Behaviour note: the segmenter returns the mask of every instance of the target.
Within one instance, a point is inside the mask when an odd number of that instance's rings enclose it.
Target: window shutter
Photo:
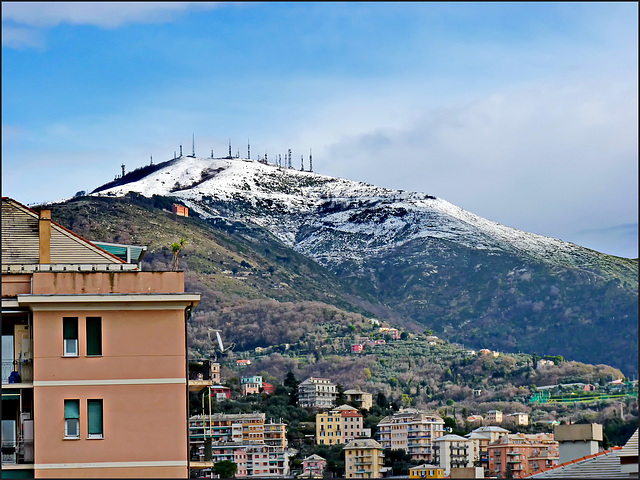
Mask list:
[[[79,419],[79,400],[64,400],[65,414],[65,419]]]
[[[78,339],[78,319],[73,317],[64,317],[63,320],[63,339]]]
[[[102,355],[102,338],[101,317],[89,317],[86,319],[87,341],[87,355]]]
[[[88,422],[88,435],[102,435],[103,431],[103,400],[87,400]]]

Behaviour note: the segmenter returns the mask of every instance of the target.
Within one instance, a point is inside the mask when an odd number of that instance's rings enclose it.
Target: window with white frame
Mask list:
[[[65,438],[79,438],[80,434],[79,429],[79,420],[80,416],[79,411],[79,400],[75,399],[76,400],[65,400],[64,403],[65,427]]]
[[[63,317],[63,355],[68,356],[77,357],[79,353],[78,352],[78,317]]]

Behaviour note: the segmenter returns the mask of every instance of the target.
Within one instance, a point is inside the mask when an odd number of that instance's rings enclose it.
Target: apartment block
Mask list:
[[[231,414],[215,413],[192,416],[189,420],[189,438],[192,475],[201,478],[213,478],[212,469],[216,462],[227,460],[235,462],[238,466],[236,477],[268,476],[285,476],[289,473],[287,454],[286,425],[280,421],[266,420],[264,413],[257,412],[250,414]]]
[[[433,463],[433,441],[444,435],[444,421],[439,415],[414,409],[403,409],[394,415],[383,418],[378,424],[378,441],[386,448],[405,451],[410,455],[412,460]]]
[[[137,258],[130,263],[67,230],[52,220],[50,209],[33,210],[9,198],[2,198],[2,477],[61,478],[186,477],[188,473],[187,411],[188,399],[188,373],[186,353],[186,321],[200,300],[200,295],[184,293],[184,272],[140,272]]]
[[[321,409],[329,409],[333,406],[337,397],[336,385],[332,383],[328,378],[309,377],[300,383],[298,387],[298,405],[301,407],[311,407]]]
[[[558,465],[559,455],[559,443],[553,439],[553,435],[542,433],[538,434],[511,434],[505,435],[487,446],[489,463],[488,468],[490,472],[503,478],[510,475],[514,478],[523,478],[546,470]]]
[[[444,476],[450,475],[453,469],[473,467],[473,450],[472,441],[464,437],[453,434],[448,434],[438,438],[433,441],[434,459],[434,463],[444,470]]]
[[[323,478],[327,463],[326,459],[316,454],[313,454],[303,459],[302,463],[303,469],[302,477],[307,478]]]
[[[246,377],[241,377],[240,382],[242,393],[242,395],[257,394],[259,393],[263,386],[263,380],[262,376],[250,376]]]
[[[373,405],[373,397],[371,393],[364,392],[358,388],[346,390],[344,393],[348,401],[354,403],[357,408],[360,409],[369,410]]]
[[[382,478],[384,466],[384,447],[379,443],[372,439],[357,439],[347,443],[343,449],[345,453],[345,478]]]
[[[485,418],[485,422],[490,424],[501,423],[503,422],[503,412],[499,410],[491,410],[486,413]]]
[[[324,413],[320,413],[316,415],[316,443],[319,445],[327,445],[344,444],[358,437],[363,437],[363,417],[358,412],[356,408],[347,405],[343,405]]]

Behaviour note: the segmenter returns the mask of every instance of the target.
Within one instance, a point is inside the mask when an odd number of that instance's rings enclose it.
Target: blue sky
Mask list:
[[[52,3],[2,2],[2,194],[27,204],[60,200],[112,180],[124,162],[128,170],[169,159],[181,144],[188,153],[195,134],[196,155],[227,154],[229,138],[235,152],[246,154],[249,139],[253,158],[268,152],[271,159],[291,148],[296,161],[312,147],[315,172],[434,195],[484,217],[515,228],[569,241],[610,254],[638,257],[638,3],[474,3],[339,3],[212,3],[166,2]]]

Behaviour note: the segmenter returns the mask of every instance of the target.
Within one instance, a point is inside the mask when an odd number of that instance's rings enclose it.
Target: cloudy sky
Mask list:
[[[483,217],[519,229],[569,241],[613,255],[638,257],[638,6],[636,2],[496,3],[201,3],[54,3],[2,2],[2,195],[30,204],[61,200],[111,181],[125,163],[127,170],[170,159],[180,146],[189,154],[194,134],[197,156],[227,155],[229,139],[234,152],[245,156],[249,139],[253,159],[268,152],[270,160],[291,148],[296,165],[313,150],[314,171],[381,186],[433,194]]]

